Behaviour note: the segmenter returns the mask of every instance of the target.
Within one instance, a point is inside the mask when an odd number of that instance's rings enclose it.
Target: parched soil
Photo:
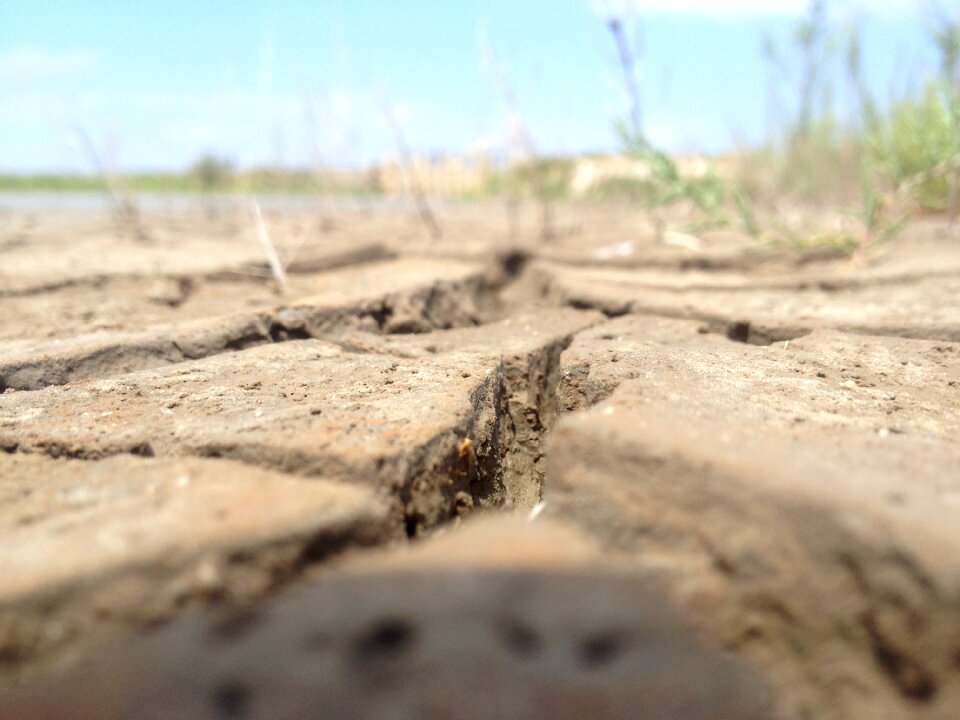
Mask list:
[[[895,240],[853,261],[829,249],[781,250],[727,230],[658,241],[642,214],[617,206],[561,205],[558,238],[537,241],[532,211],[514,218],[497,204],[442,207],[445,238],[436,242],[406,213],[352,209],[318,217],[302,211],[267,216],[273,240],[289,268],[286,289],[280,293],[248,221],[231,213],[145,217],[148,237],[128,237],[96,214],[0,215],[0,718],[636,718],[682,720],[956,718],[960,690],[960,231],[934,219],[916,220]]]

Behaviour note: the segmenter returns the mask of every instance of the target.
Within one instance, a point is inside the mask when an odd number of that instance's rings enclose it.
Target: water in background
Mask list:
[[[225,211],[237,210],[246,207],[251,199],[256,199],[265,211],[295,212],[315,210],[322,201],[324,208],[343,211],[386,212],[411,211],[415,207],[410,199],[402,196],[329,196],[321,198],[315,195],[273,194],[251,196],[230,194],[216,195],[202,195],[194,193],[145,193],[134,196],[140,210],[147,213],[174,214],[208,210],[212,208]],[[78,213],[110,211],[112,201],[106,194],[92,192],[0,192],[0,213]]]

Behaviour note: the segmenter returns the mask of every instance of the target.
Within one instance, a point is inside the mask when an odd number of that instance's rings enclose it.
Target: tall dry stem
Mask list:
[[[553,209],[549,191],[547,187],[545,168],[535,142],[523,117],[518,96],[505,71],[483,27],[481,27],[478,36],[485,67],[495,87],[500,94],[510,113],[512,130],[531,166],[530,181],[533,194],[539,208],[541,240],[548,241],[556,236]]]
[[[416,205],[420,218],[434,240],[440,240],[443,236],[442,230],[430,205],[413,163],[413,157],[401,124],[390,104],[384,100],[382,104],[383,113],[391,131],[405,183]]]
[[[641,96],[637,72],[635,56],[626,35],[624,20],[620,17],[612,15],[607,20],[607,26],[613,36],[618,55],[618,61],[623,74],[625,90],[629,99],[630,109],[629,116],[631,133],[637,139],[643,134]]]
[[[102,154],[85,128],[80,125],[73,129],[79,140],[84,153],[103,184],[110,199],[113,217],[115,222],[122,233],[128,233],[137,240],[146,242],[152,239],[142,222],[137,204],[128,192],[124,190],[118,177],[105,160]]]
[[[285,294],[288,288],[286,272],[283,264],[270,237],[259,203],[255,200],[250,200],[250,210],[254,220],[258,240],[280,293]]]

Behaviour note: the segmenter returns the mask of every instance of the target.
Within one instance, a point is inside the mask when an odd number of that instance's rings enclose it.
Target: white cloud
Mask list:
[[[589,5],[599,16],[659,14],[695,14],[714,17],[749,16],[798,15],[806,12],[810,4],[809,0],[590,0]],[[826,4],[832,12],[862,12],[872,14],[918,10],[917,0],[834,0]]]
[[[616,15],[673,14],[734,15],[751,14],[791,14],[801,11],[806,5],[806,0],[621,0],[592,0],[591,7],[602,16]]]
[[[29,81],[70,76],[80,74],[92,68],[96,59],[94,52],[86,50],[52,51],[37,47],[17,47],[0,52],[0,80],[11,81]]]

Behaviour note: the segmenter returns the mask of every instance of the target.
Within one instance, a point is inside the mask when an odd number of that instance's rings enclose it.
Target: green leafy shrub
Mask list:
[[[632,133],[621,127],[621,134],[626,152],[644,164],[649,170],[649,177],[635,180],[628,184],[621,184],[620,188],[629,188],[636,193],[635,197],[650,208],[666,208],[686,201],[690,202],[711,221],[726,221],[724,208],[729,194],[726,184],[711,168],[704,174],[691,175],[683,173],[671,157],[651,144],[643,135]]]
[[[949,92],[938,83],[932,83],[920,99],[903,101],[894,106],[887,117],[881,118],[867,139],[869,152],[873,161],[897,188],[909,183],[910,194],[923,209],[934,211],[947,210],[953,169],[949,166],[960,154],[960,135],[954,107],[957,103],[949,101]]]
[[[190,176],[195,179],[201,190],[207,192],[224,188],[232,180],[234,169],[233,164],[224,159],[211,155],[204,155],[190,169]]]
[[[575,161],[567,158],[538,158],[489,175],[483,192],[488,195],[513,195],[528,198],[543,194],[547,200],[557,200],[566,197],[569,193],[570,184],[575,166]]]

